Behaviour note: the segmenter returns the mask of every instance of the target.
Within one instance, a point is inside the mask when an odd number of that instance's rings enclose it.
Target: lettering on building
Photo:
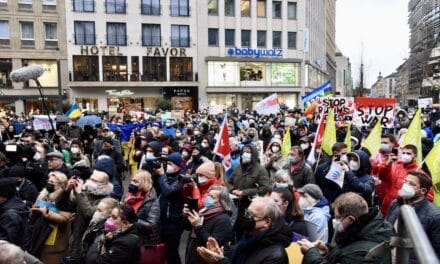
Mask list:
[[[80,51],[81,49],[81,55],[102,55],[115,56],[119,56],[123,55],[120,51],[118,46],[81,46]]]
[[[186,57],[186,49],[184,48],[173,48],[155,47],[156,48],[151,47],[146,49],[146,54],[147,56],[162,57],[168,57],[166,56],[175,57]]]
[[[242,48],[234,47],[236,48],[231,48],[227,49],[227,54],[231,56],[236,56],[253,57],[257,58],[266,57],[283,57],[283,49],[262,49],[246,48]]]

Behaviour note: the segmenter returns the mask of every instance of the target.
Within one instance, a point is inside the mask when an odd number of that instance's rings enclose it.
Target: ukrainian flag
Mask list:
[[[77,118],[81,116],[81,112],[77,104],[75,102],[65,114],[65,116],[69,117],[69,118],[73,119]]]

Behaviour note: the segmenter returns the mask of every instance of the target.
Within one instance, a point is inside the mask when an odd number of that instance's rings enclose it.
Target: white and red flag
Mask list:
[[[222,163],[225,168],[225,170],[228,170],[231,166],[231,154],[230,156],[231,150],[230,152],[229,136],[227,122],[227,118],[225,115],[216,144],[213,153],[221,157],[222,157]]]
[[[276,114],[280,112],[280,106],[278,100],[277,94],[275,93],[265,98],[261,101],[256,104],[255,108],[256,112],[260,115],[263,115]]]
[[[307,162],[311,165],[313,165],[316,161],[315,157],[315,153],[316,147],[321,145],[324,133],[325,125],[324,126],[325,118],[324,114],[325,113],[321,112],[321,116],[319,124],[317,128],[317,129],[312,147],[312,148],[307,158]]]

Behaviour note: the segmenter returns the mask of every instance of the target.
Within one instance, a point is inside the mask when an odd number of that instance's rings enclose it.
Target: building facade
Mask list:
[[[50,0],[0,0],[0,107],[4,110],[11,110],[17,113],[40,112],[47,111],[43,107],[43,101],[37,88],[37,84],[33,81],[14,83],[10,80],[10,74],[12,70],[33,64],[40,64],[46,70],[39,80],[44,89],[41,89],[49,111],[54,111],[60,108],[67,89],[68,74],[65,70],[67,66],[67,53],[66,46],[64,1]]]
[[[408,105],[408,99],[406,95],[406,91],[408,91],[409,76],[408,65],[408,61],[406,58],[405,60],[396,70],[396,81],[395,86],[396,84],[395,94],[396,100],[398,104],[398,106],[402,107]]]
[[[353,83],[351,68],[351,64],[349,58],[344,56],[341,52],[337,50],[335,58],[336,65],[335,94],[339,96],[348,97],[354,96]]]
[[[337,72],[336,51],[337,50],[335,38],[336,30],[335,26],[336,8],[336,0],[325,0],[326,6],[326,57],[328,77],[334,87],[336,87]],[[336,88],[335,91],[336,93]]]

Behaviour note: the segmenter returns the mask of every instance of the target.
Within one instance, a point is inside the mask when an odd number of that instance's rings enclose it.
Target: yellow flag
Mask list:
[[[324,133],[321,146],[322,150],[328,155],[333,155],[332,150],[333,145],[337,142],[336,137],[336,128],[335,124],[334,117],[333,109],[329,109],[327,117],[326,122]]]
[[[367,149],[370,153],[371,156],[376,154],[379,151],[381,143],[381,134],[382,130],[381,125],[381,119],[379,119],[375,126],[366,139],[363,144],[363,147]]]
[[[283,139],[281,151],[282,157],[287,157],[289,155],[291,146],[290,130],[290,126],[289,128],[288,126],[287,131],[284,136]]]
[[[433,186],[434,186],[434,203],[438,206],[440,206],[440,164],[439,160],[440,154],[440,143],[439,143],[434,146],[434,147],[425,158],[425,162],[431,174]]]
[[[416,146],[417,150],[417,165],[421,165],[422,157],[422,153],[421,132],[421,128],[422,130],[421,121],[421,108],[419,108],[414,117],[402,141],[403,145],[402,147],[409,144]]]
[[[350,153],[352,151],[351,146],[351,124],[348,124],[346,133],[345,142],[343,142],[347,145],[347,149]]]

